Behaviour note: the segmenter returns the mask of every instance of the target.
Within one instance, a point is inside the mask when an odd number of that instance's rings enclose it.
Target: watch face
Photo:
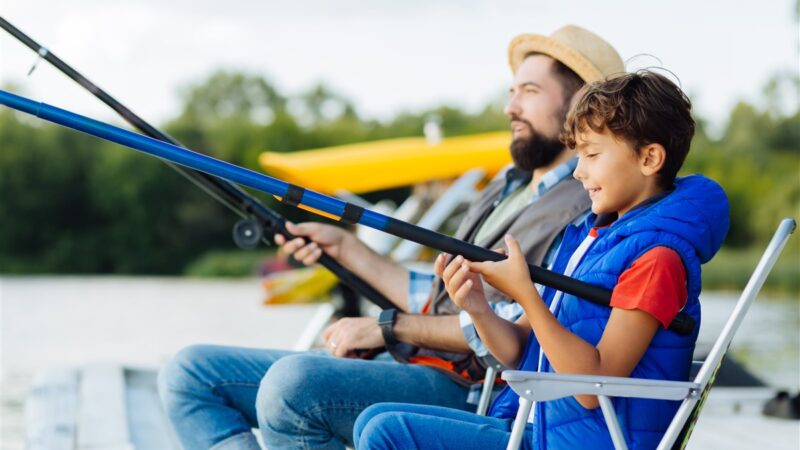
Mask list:
[[[396,317],[397,309],[389,309],[387,310],[383,310],[380,314],[378,320],[379,325],[390,325],[394,323]]]

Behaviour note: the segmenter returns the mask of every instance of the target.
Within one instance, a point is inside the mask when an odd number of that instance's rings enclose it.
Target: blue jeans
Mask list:
[[[258,427],[265,444],[270,450],[307,448],[322,449],[343,449],[345,445],[352,446],[353,426],[358,415],[370,405],[383,402],[395,402],[437,405],[472,411],[474,406],[466,403],[468,388],[461,386],[436,369],[417,365],[407,365],[389,361],[335,358],[324,352],[300,352],[205,345],[193,345],[180,351],[159,372],[159,391],[162,402],[184,450],[209,449],[258,449],[258,444],[250,429]]]
[[[422,449],[441,450],[448,449],[459,450],[478,449],[482,450],[506,448],[513,424],[513,418],[501,418],[487,417],[464,411],[434,406],[391,403],[384,403],[370,406],[358,417],[354,429],[354,439],[357,450],[390,449],[403,450]],[[533,426],[528,423],[520,448],[529,450],[532,446],[531,435]]]

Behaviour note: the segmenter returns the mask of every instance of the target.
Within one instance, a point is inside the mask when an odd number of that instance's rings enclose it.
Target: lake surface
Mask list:
[[[313,314],[315,306],[264,307],[261,303],[263,295],[258,279],[226,281],[175,278],[85,277],[23,277],[0,279],[0,416],[0,449],[19,450],[24,448],[24,400],[35,372],[44,368],[104,361],[140,366],[158,366],[183,346],[199,342],[260,347],[291,348]],[[794,391],[800,389],[800,301],[758,298],[732,343],[732,351],[752,372],[773,386]],[[703,296],[703,321],[700,334],[700,342],[711,342],[717,336],[734,305],[736,295],[724,293],[708,293]]]

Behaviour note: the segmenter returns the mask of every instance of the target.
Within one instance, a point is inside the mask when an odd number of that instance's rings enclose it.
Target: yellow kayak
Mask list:
[[[510,132],[494,132],[447,138],[436,144],[429,144],[424,137],[385,140],[286,153],[264,152],[259,156],[259,163],[266,172],[278,179],[329,195],[344,190],[355,194],[411,185],[431,180],[455,178],[470,169],[479,167],[486,170],[488,176],[492,176],[511,161],[509,152]]]
[[[266,296],[263,302],[266,305],[293,304],[320,302],[329,300],[328,292],[337,284],[338,280],[334,274],[321,266],[313,266],[278,272],[270,274],[262,280],[262,286],[265,290]]]

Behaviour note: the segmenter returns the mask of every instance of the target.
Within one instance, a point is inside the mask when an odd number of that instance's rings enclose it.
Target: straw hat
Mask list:
[[[573,25],[567,25],[557,30],[548,37],[536,34],[525,34],[514,37],[509,46],[509,63],[514,74],[528,53],[535,52],[545,54],[559,61],[571,69],[586,82],[602,80],[610,76],[625,73],[625,68],[622,59],[613,47],[599,36],[583,28]]]

